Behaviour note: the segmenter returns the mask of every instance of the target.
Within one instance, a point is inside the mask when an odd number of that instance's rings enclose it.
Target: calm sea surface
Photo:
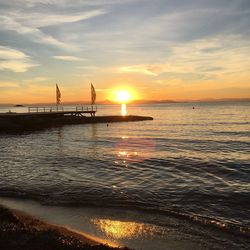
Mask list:
[[[32,198],[48,204],[82,206],[86,205],[109,206],[151,211],[155,213],[179,215],[189,219],[239,232],[249,231],[250,219],[250,103],[234,103],[210,103],[149,105],[127,106],[128,114],[144,115],[153,116],[155,120],[149,121],[124,123],[100,124],[74,125],[34,132],[15,134],[0,134],[0,196],[10,196]],[[119,106],[100,106],[98,113],[102,115],[120,114]],[[11,108],[0,108],[1,113]],[[17,113],[25,108],[16,108]]]

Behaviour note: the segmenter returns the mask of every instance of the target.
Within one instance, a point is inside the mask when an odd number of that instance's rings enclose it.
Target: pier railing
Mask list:
[[[74,106],[76,107],[70,106],[29,106],[28,108],[28,112],[31,113],[38,113],[44,112],[42,113],[49,112],[96,112],[97,110],[97,106],[93,105],[89,106]]]

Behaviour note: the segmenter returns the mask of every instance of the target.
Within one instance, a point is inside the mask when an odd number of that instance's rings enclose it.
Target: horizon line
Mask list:
[[[242,101],[246,102],[250,101],[250,97],[248,98],[213,98],[193,99],[175,99],[171,100],[171,99],[156,100],[152,100],[142,99],[129,101],[125,104],[154,104],[175,103],[180,103],[201,102],[223,102],[238,101]],[[21,105],[25,106],[30,105],[57,105],[53,102],[48,102],[28,103],[20,102],[18,103],[0,103],[1,106],[6,105]],[[63,102],[60,104],[61,106],[66,105],[75,105],[79,104],[86,105],[91,105],[90,101],[65,101],[67,102]],[[112,101],[108,99],[107,99],[100,101],[96,102],[96,105],[118,105],[122,102]]]

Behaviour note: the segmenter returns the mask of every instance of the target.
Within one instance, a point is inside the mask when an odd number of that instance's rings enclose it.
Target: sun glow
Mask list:
[[[108,96],[106,97],[110,100],[116,103],[123,104],[127,104],[135,100],[139,100],[140,98],[140,96],[133,87],[124,85],[120,85],[120,86],[115,87],[110,91]]]
[[[119,90],[118,92],[117,90],[116,97],[117,101],[119,101],[121,103],[126,103],[132,99],[132,97],[131,93],[127,90]]]

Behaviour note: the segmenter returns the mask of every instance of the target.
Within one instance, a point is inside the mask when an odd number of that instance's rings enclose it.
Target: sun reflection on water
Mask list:
[[[116,159],[117,164],[120,163],[124,163],[131,162],[129,163],[136,162],[141,162],[152,157],[153,154],[155,150],[155,143],[154,141],[150,139],[132,138],[127,137],[123,136],[121,141],[120,141],[116,144],[116,148],[115,152],[117,156],[117,161]]]
[[[147,224],[134,222],[129,222],[115,220],[105,219],[92,219],[91,221],[102,233],[106,235],[106,237],[111,238],[115,240],[124,239],[131,239],[143,236],[148,237],[152,236],[156,233],[157,233],[161,232],[160,228],[154,225]]]
[[[122,116],[126,116],[127,114],[127,107],[125,103],[121,104],[121,114]]]

